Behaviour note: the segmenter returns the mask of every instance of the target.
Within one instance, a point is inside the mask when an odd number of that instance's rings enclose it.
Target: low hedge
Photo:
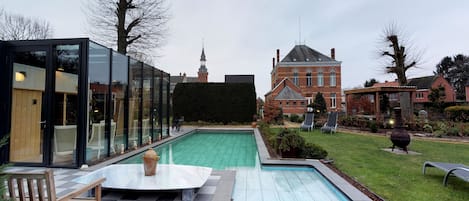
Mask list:
[[[447,117],[448,118],[454,121],[458,121],[467,122],[469,121],[469,106],[451,106],[444,109],[444,110]]]

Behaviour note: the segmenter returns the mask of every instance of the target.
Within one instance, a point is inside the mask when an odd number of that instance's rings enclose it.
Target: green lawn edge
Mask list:
[[[383,198],[390,201],[413,201],[442,200],[461,201],[469,200],[469,183],[454,177],[450,178],[447,187],[442,184],[444,172],[435,168],[427,168],[426,176],[422,174],[422,166],[425,161],[434,161],[469,164],[469,144],[462,143],[442,142],[423,140],[413,137],[408,149],[422,154],[418,155],[399,155],[387,152],[381,149],[389,148],[392,144],[388,136],[355,134],[339,132],[335,134],[325,134],[316,130],[311,132],[300,132],[307,142],[318,144],[328,151],[329,155],[328,158],[332,158],[336,167],[368,188]],[[272,128],[272,133],[277,133],[281,130],[277,128]]]

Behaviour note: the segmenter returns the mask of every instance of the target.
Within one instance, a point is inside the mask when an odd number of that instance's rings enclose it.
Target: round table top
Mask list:
[[[86,175],[74,179],[73,181],[79,183],[87,184],[99,178],[105,177],[106,179],[102,186],[104,188],[119,189],[142,190],[172,190],[185,189],[200,188],[206,181],[210,175],[212,170],[211,168],[195,166],[164,164],[158,164],[157,166],[156,175],[152,176],[144,176],[144,171],[143,164],[114,164],[94,171]]]

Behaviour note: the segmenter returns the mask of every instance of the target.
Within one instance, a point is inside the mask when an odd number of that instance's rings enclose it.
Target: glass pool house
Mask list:
[[[0,137],[8,137],[7,144],[1,147],[0,162],[26,166],[65,167],[78,168],[85,164],[92,165],[115,156],[138,148],[169,136],[170,101],[169,97],[170,75],[165,72],[147,64],[116,52],[85,38],[61,39],[22,41],[0,41]]]

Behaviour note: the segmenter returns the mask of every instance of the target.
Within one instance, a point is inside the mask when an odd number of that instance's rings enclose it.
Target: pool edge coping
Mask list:
[[[270,159],[270,156],[265,145],[262,137],[258,128],[253,129],[256,140],[256,143],[258,147],[259,156],[262,165],[296,165],[309,166],[313,167],[333,185],[350,199],[354,201],[371,201],[371,199],[347,181],[318,160],[313,159],[295,160],[296,159],[282,160]]]

